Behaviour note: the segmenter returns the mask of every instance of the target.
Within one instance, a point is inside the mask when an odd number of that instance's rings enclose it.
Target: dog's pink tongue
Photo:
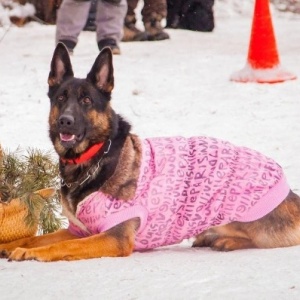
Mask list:
[[[73,141],[75,139],[75,135],[67,134],[60,134],[60,137],[61,141],[67,141],[65,142],[69,141]]]

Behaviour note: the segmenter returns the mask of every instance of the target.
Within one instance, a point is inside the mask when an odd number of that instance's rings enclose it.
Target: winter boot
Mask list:
[[[148,22],[144,22],[146,23],[144,24],[146,32],[148,36],[148,40],[151,41],[155,41],[169,39],[169,34],[164,31],[163,32],[163,28],[161,24],[162,18],[160,15],[156,14],[151,18],[152,19]]]
[[[100,52],[103,48],[108,47],[111,49],[112,53],[112,54],[117,55],[121,54],[121,52],[120,48],[115,40],[110,38],[105,38],[107,39],[100,40],[98,43],[98,47]]]
[[[135,16],[131,15],[127,15],[125,18],[125,20],[123,30],[124,30],[123,37],[122,41],[126,42],[135,41],[147,41],[148,39],[146,32],[143,32],[137,28],[136,27],[135,25],[136,21]]]

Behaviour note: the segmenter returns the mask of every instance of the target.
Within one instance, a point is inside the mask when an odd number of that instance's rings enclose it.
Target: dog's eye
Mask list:
[[[61,96],[58,96],[57,100],[61,102],[64,101],[65,97],[63,95],[59,95]]]
[[[87,105],[91,104],[92,102],[91,98],[89,97],[84,97],[82,100],[83,103]]]

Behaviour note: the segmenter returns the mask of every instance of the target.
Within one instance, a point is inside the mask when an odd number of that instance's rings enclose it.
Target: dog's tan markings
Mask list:
[[[49,123],[50,127],[55,126],[56,126],[59,115],[59,109],[55,106],[53,106],[50,111],[49,116]]]
[[[91,111],[87,114],[88,118],[91,122],[93,125],[95,129],[96,127],[98,132],[99,128],[101,129],[101,135],[105,136],[109,136],[109,128],[110,130],[109,122],[108,109],[106,109],[106,111],[102,113],[100,113],[98,112],[93,110]]]
[[[61,145],[60,140],[58,137],[55,139],[54,146],[55,150],[60,156],[64,156],[66,152],[66,149]]]
[[[57,121],[59,117],[59,109],[55,106],[53,106],[50,111],[48,120],[49,124],[50,130],[52,129],[56,130],[57,122]],[[58,153],[62,156],[65,154],[66,150],[61,144],[60,141],[59,136],[57,136],[53,144],[56,151]]]
[[[128,256],[133,252],[134,246],[135,232],[138,221],[133,219],[116,226],[106,232],[88,237],[78,239],[74,239],[74,236],[64,230],[51,234],[51,244],[41,245],[35,244],[35,248],[25,248],[21,245],[11,252],[9,256],[9,260],[15,260],[19,261],[26,260],[35,260],[47,262],[51,261],[66,260],[70,261],[74,260],[94,258],[105,257],[115,257]],[[46,242],[49,235],[44,235],[44,242]],[[62,240],[65,236],[66,240]]]
[[[141,163],[141,143],[139,139],[136,135],[129,135],[126,140],[122,149],[116,169],[112,177],[102,186],[101,191],[105,193],[113,196],[118,199],[127,200],[132,199],[135,194],[137,182],[139,175]]]
[[[85,138],[82,142],[75,147],[73,147],[73,151],[78,154],[80,154],[86,151],[89,146],[89,141],[86,139]]]
[[[51,77],[49,77],[48,80],[48,85],[51,87],[55,85],[56,83],[56,82],[55,78]]]

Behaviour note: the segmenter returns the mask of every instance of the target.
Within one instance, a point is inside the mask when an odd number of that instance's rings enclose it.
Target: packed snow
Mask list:
[[[218,1],[215,6],[216,27],[212,34],[180,30],[168,30],[171,40],[157,42],[121,43],[122,55],[114,57],[115,81],[112,104],[116,111],[132,123],[134,132],[142,137],[180,135],[186,136],[205,135],[228,140],[233,143],[255,149],[275,159],[284,169],[291,187],[295,192],[300,193],[300,120],[300,86],[299,82],[300,70],[300,21],[298,16],[272,10],[273,23],[282,67],[297,75],[299,79],[278,84],[237,83],[229,80],[232,73],[244,67],[246,63],[251,28],[253,1]],[[221,253],[206,249],[190,249],[191,240],[178,245],[165,247],[142,253],[137,252],[127,258],[106,258],[68,262],[42,263],[34,261],[10,262],[4,259],[0,260],[0,283],[1,299],[106,299],[111,300],[158,299],[300,299],[300,246],[279,249],[247,250]],[[55,26],[30,23],[20,28],[11,25],[0,27],[0,142],[3,148],[14,151],[19,146],[24,149],[28,148],[53,149],[48,136],[48,120],[49,102],[47,95],[47,79],[54,46]],[[75,73],[78,77],[86,75],[98,53],[94,32],[82,32],[72,60]]]

